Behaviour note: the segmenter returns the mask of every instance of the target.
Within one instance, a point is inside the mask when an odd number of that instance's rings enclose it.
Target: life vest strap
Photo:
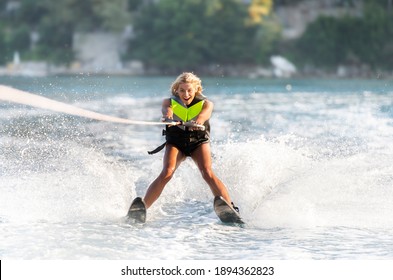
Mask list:
[[[155,154],[159,152],[165,147],[166,143],[165,141],[164,143],[155,149],[151,151],[148,151],[148,154],[151,155]]]

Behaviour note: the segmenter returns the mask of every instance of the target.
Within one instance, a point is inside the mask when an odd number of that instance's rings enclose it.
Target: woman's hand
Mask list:
[[[198,130],[204,131],[205,130],[205,126],[202,124],[198,123],[195,121],[188,121],[190,122],[186,122],[181,125],[183,125],[189,128],[189,130],[193,131]]]

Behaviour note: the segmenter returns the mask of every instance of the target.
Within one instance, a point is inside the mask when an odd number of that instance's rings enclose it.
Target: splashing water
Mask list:
[[[161,170],[163,153],[148,157],[146,151],[162,143],[161,128],[97,122],[13,104],[0,104],[0,124],[0,230],[3,237],[0,243],[0,253],[3,258],[42,259],[149,259],[153,258],[176,259],[246,259],[273,258],[280,259],[391,258],[392,245],[393,149],[391,142],[393,131],[393,89],[380,81],[365,81],[361,83],[333,82],[301,81],[280,82],[223,79],[218,82],[206,78],[205,93],[216,104],[212,121],[212,138],[213,166],[217,175],[225,183],[247,224],[243,227],[222,225],[212,210],[213,198],[194,163],[188,159],[182,164],[160,198],[148,212],[148,222],[141,227],[127,223],[124,218],[133,197],[143,194],[150,183]],[[161,99],[166,97],[170,79],[137,78],[116,80],[122,90],[110,91],[112,83],[102,83],[100,92],[91,94],[87,85],[81,93],[74,93],[73,81],[63,77],[61,93],[54,87],[42,91],[45,96],[65,102],[63,95],[74,98],[76,106],[122,118],[151,121],[158,121]],[[285,89],[290,82],[291,92]]]

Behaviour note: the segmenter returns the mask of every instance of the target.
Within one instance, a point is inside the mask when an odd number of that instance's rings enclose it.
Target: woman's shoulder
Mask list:
[[[169,106],[171,103],[171,98],[164,98],[162,102],[162,105]]]
[[[202,94],[198,94],[200,95],[195,96],[195,99],[199,101],[209,101],[208,97]]]

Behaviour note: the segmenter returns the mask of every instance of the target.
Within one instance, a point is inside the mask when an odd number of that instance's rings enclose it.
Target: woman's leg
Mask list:
[[[163,161],[163,168],[161,172],[157,178],[152,182],[146,192],[144,199],[145,204],[148,209],[158,198],[162,192],[165,186],[171,179],[175,171],[180,164],[185,158],[182,152],[180,152],[177,148],[170,144],[167,144],[165,150]]]
[[[191,155],[192,158],[196,163],[201,173],[203,178],[209,186],[214,196],[222,196],[228,203],[232,203],[230,198],[226,187],[221,181],[214,173],[212,169],[211,153],[210,148],[210,143],[204,143],[197,148]]]

